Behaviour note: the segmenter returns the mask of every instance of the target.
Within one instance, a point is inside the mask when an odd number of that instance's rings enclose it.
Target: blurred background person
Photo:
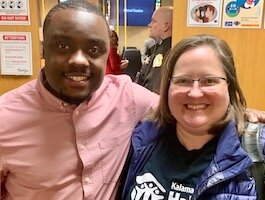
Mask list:
[[[205,7],[205,15],[204,20],[203,22],[205,23],[213,21],[213,20],[216,16],[216,12],[215,14],[216,10],[215,7],[211,5],[207,5],[203,6]]]
[[[111,30],[110,41],[110,52],[108,57],[106,70],[106,74],[113,74],[117,75],[118,74],[122,74],[123,70],[124,69],[128,66],[128,62],[130,61],[122,59],[120,55],[118,53],[118,41],[119,39],[117,33],[113,30]]]
[[[155,40],[156,44],[152,48],[152,52],[150,56],[143,65],[137,77],[137,83],[141,85],[154,92],[159,93],[160,81],[160,73],[163,60],[166,55],[171,48],[172,34],[172,26],[173,8],[170,6],[162,6],[153,13],[151,21],[149,25],[150,31],[149,36]]]

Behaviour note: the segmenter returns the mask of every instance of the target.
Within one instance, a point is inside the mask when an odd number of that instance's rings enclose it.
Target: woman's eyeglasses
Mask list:
[[[223,77],[208,76],[202,77],[198,79],[192,79],[191,77],[185,76],[176,76],[171,78],[171,83],[176,86],[189,88],[193,87],[195,81],[199,83],[199,87],[202,88],[202,87],[205,88],[215,86],[221,83],[222,81],[226,81],[227,83],[227,79]]]

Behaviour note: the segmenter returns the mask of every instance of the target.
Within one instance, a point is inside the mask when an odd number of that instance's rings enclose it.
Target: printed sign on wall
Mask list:
[[[30,25],[29,3],[28,1],[29,0],[0,0],[0,25]]]
[[[189,0],[188,2],[187,17],[187,25],[190,26],[195,26],[214,27],[220,27],[221,25],[222,4],[222,0]]]
[[[32,52],[31,37],[31,33],[29,32],[1,32],[0,35],[0,55],[1,75],[32,75]]]
[[[224,0],[223,19],[223,27],[226,28],[261,28],[262,19],[263,5],[264,0]]]

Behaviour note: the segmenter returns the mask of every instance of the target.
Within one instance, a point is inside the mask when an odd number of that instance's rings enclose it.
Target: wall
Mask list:
[[[20,85],[32,79],[36,78],[37,75],[41,66],[41,60],[40,56],[41,52],[41,44],[42,30],[38,28],[41,26],[41,22],[44,18],[47,13],[54,5],[58,3],[58,0],[30,0],[30,4],[31,24],[30,26],[0,26],[0,31],[30,31],[32,34],[33,70],[33,76],[0,76],[0,95],[9,90],[15,88]],[[142,52],[143,46],[143,41],[149,37],[149,27],[127,27],[127,35],[126,40],[127,46],[133,46],[139,48]],[[124,33],[124,27],[119,27],[119,36],[120,40],[119,45],[119,52],[121,53],[125,42]],[[167,6],[173,4],[173,0],[162,0],[162,6]],[[97,0],[89,0],[87,1],[97,2]]]
[[[43,64],[41,60],[41,41],[42,33],[41,25],[42,21],[47,13],[54,5],[58,3],[58,0],[29,0],[30,13],[31,25],[23,26],[0,26],[0,31],[3,32],[31,32],[32,42],[32,51],[33,75],[31,76],[1,76],[0,74],[0,95],[12,89],[17,87],[22,84],[36,78],[40,69]],[[90,1],[97,2],[97,0],[87,0]]]
[[[239,81],[243,91],[248,103],[248,107],[255,108],[262,110],[265,110],[265,88],[264,90],[265,82],[265,69],[264,65],[265,61],[264,51],[265,43],[265,29],[234,29],[214,28],[186,27],[186,21],[187,1],[181,1],[174,1],[173,5],[174,9],[173,24],[173,45],[183,37],[199,33],[208,33],[216,35],[222,38],[227,41],[231,48],[234,53],[235,60],[236,64]]]
[[[36,77],[37,74],[40,68],[40,50],[39,33],[39,29],[40,19],[38,11],[38,5],[35,1],[31,0],[29,5],[30,7],[30,13],[31,25],[19,26],[11,26],[1,25],[0,27],[0,31],[3,32],[31,32],[32,42],[32,49],[33,55],[32,59],[33,65],[33,76],[1,76],[0,74],[0,95],[7,91],[20,85]]]
[[[141,27],[139,26],[135,27],[129,26],[131,27],[127,27],[127,47],[135,47],[141,50],[142,52],[143,48],[143,41],[149,37],[149,28],[145,27]],[[124,27],[119,27],[119,50],[118,48],[119,53],[121,53],[124,46],[125,46],[124,31]]]
[[[126,40],[127,46],[133,46],[139,48],[141,51],[143,47],[143,43],[146,38],[148,38],[149,34],[149,28],[147,27],[142,27],[138,26],[136,27],[127,27],[127,35]],[[119,27],[119,50],[118,48],[119,53],[122,53],[123,48],[125,44],[125,38],[124,27]],[[58,3],[58,0],[41,0],[44,1],[45,8],[45,12],[47,15],[47,13],[54,5]],[[87,0],[91,2],[96,2],[96,0]],[[166,3],[170,3],[168,2],[173,0],[165,0]]]

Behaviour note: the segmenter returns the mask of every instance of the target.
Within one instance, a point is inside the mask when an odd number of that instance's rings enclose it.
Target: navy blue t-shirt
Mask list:
[[[175,130],[169,131],[164,131],[163,136],[140,172],[129,191],[126,198],[128,200],[140,200],[144,199],[153,200],[166,200],[170,199],[185,200],[190,200],[200,176],[210,163],[215,153],[218,140],[218,138],[214,138],[202,147],[201,149],[188,151],[179,141],[175,133]]]

